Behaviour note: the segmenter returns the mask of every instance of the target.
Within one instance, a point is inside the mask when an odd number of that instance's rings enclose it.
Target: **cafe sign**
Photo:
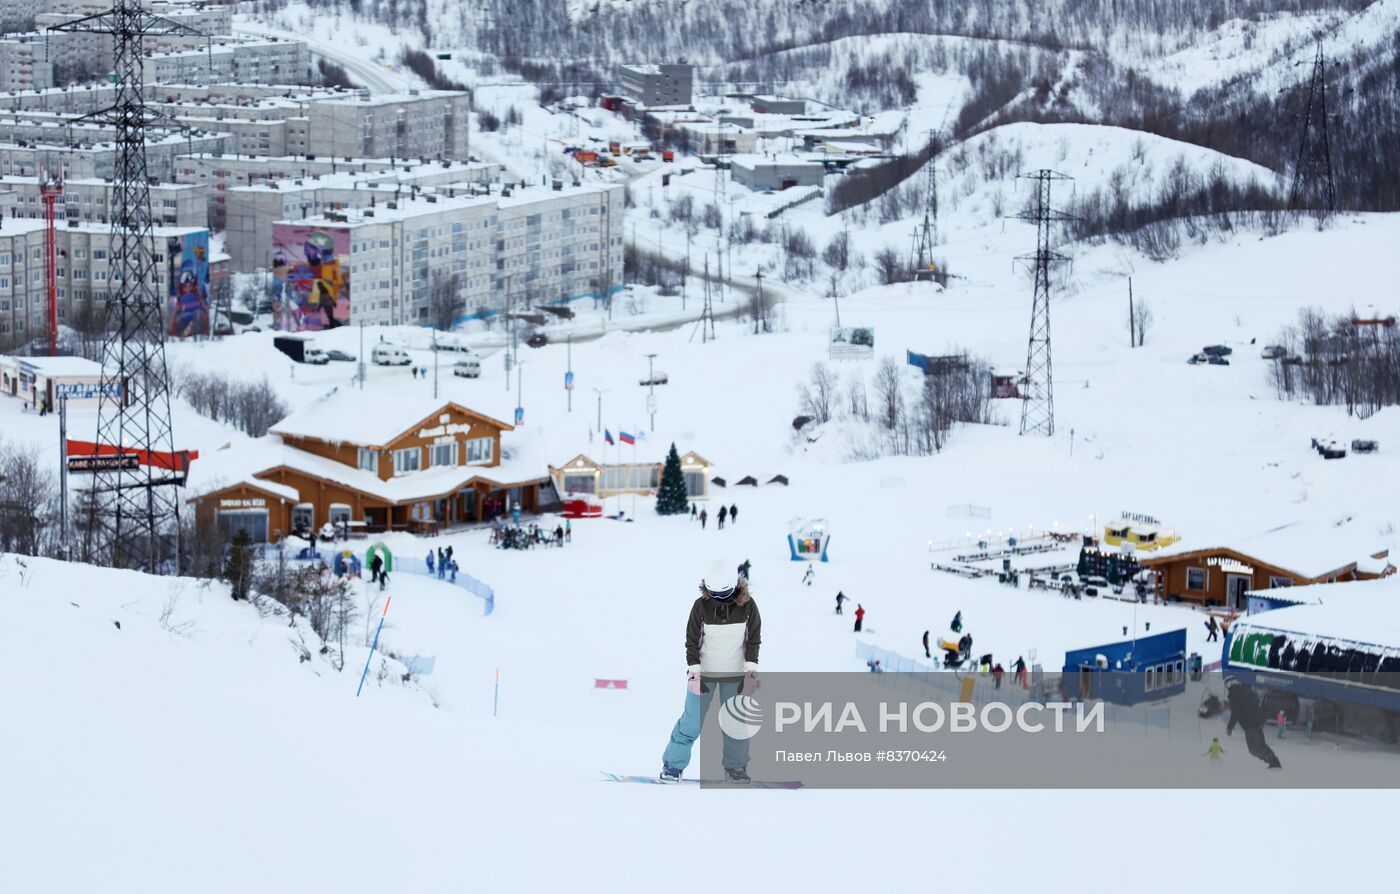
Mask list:
[[[425,439],[451,435],[468,433],[472,427],[471,423],[459,423],[457,424],[444,424],[436,427],[420,429],[418,432],[419,437]]]
[[[266,508],[266,500],[263,498],[232,498],[228,499],[221,499],[219,502],[219,509],[237,509]]]
[[[1232,558],[1224,557],[1211,557],[1207,559],[1207,565],[1214,567],[1218,567],[1222,572],[1229,573],[1247,575],[1251,576],[1255,573],[1253,568],[1238,561]]]

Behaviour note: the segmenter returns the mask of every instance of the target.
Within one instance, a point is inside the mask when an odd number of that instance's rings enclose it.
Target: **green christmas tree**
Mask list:
[[[689,504],[684,477],[681,469],[680,458],[676,447],[673,443],[667,456],[661,478],[656,505],[657,513],[663,515],[683,514],[689,511]]]
[[[1077,574],[1081,577],[1087,576],[1088,572],[1088,560],[1085,548],[1081,547],[1077,565]]]

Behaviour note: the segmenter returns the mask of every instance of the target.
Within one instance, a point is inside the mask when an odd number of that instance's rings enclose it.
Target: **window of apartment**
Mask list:
[[[1186,569],[1186,588],[1189,590],[1203,590],[1205,585],[1205,569],[1197,567],[1190,567]]]
[[[466,441],[467,464],[482,464],[492,462],[494,448],[494,438],[477,438]]]
[[[368,448],[360,447],[358,450],[358,469],[378,473],[378,463],[379,459],[377,451]]]
[[[399,475],[417,471],[422,468],[422,450],[418,448],[407,448],[393,451],[394,474]]]
[[[432,445],[431,450],[431,467],[457,466],[457,444],[454,438],[446,442]]]

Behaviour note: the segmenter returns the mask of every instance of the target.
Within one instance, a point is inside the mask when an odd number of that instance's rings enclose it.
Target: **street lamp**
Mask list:
[[[516,366],[517,392],[517,405],[515,409],[515,424],[520,425],[523,421],[523,374],[521,370],[527,361],[517,361]]]
[[[650,427],[655,432],[655,407],[654,388],[655,384],[654,365],[654,360],[658,355],[655,353],[650,353],[646,355],[648,361],[649,369],[648,384],[649,388],[648,399],[648,410],[650,414]]]
[[[600,433],[602,430],[601,416],[602,412],[602,395],[609,389],[601,389],[594,386],[594,390],[597,395],[597,429]]]

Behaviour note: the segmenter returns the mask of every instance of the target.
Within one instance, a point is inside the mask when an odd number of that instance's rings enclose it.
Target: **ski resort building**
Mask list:
[[[1207,606],[1220,606],[1239,613],[1248,610],[1250,592],[1330,582],[1364,580],[1382,576],[1392,571],[1388,549],[1382,544],[1358,544],[1353,536],[1337,533],[1329,528],[1296,523],[1240,539],[1236,545],[1202,545],[1184,541],[1160,548],[1147,556],[1138,555],[1138,563],[1156,573],[1158,598]]]
[[[326,523],[343,524],[353,531],[428,530],[505,515],[517,507],[528,513],[557,507],[558,497],[543,464],[509,451],[501,437],[514,426],[452,402],[394,396],[374,403],[364,392],[341,390],[281,421],[261,441],[206,454],[191,472],[192,498],[200,524],[216,526],[226,537],[245,530],[254,542],[270,542],[292,532],[317,530]]]
[[[548,467],[557,491],[566,498],[571,495],[585,494],[603,498],[627,494],[654,495],[659,487],[665,461],[632,463],[601,463],[588,456],[580,454],[558,467]],[[688,497],[692,500],[708,500],[712,463],[694,451],[681,455],[681,465]]]

